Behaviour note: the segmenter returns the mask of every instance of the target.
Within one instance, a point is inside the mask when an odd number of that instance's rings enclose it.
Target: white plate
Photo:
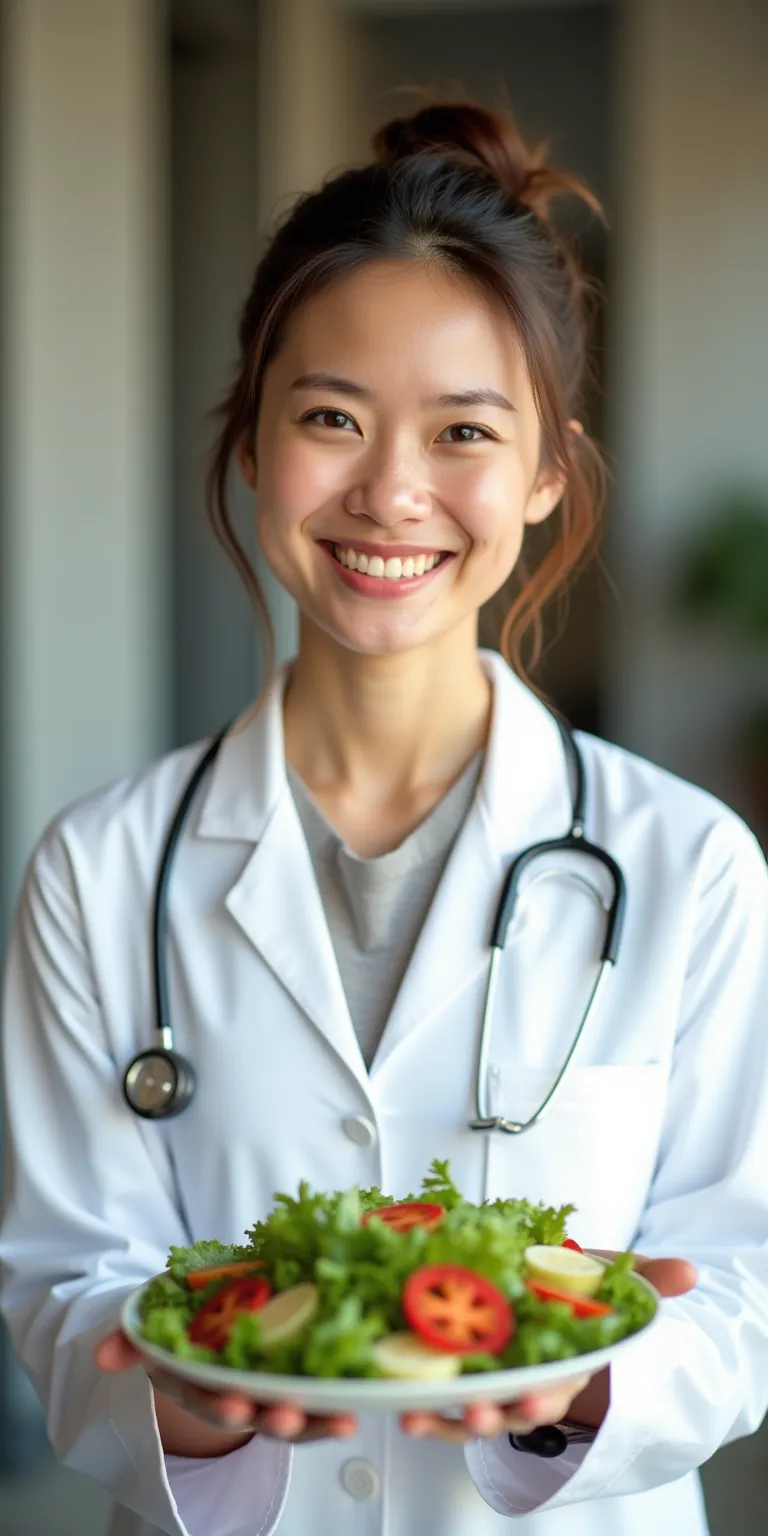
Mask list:
[[[641,1330],[601,1350],[564,1360],[500,1371],[461,1375],[447,1381],[364,1379],[349,1378],[331,1379],[238,1370],[187,1359],[148,1343],[140,1334],[140,1305],[146,1284],[127,1297],[122,1310],[122,1328],[141,1354],[179,1377],[212,1391],[239,1391],[261,1402],[289,1401],[313,1413],[382,1411],[443,1410],[482,1400],[510,1402],[535,1389],[551,1388],[574,1377],[599,1371],[635,1340],[646,1335],[658,1317],[658,1293],[645,1278],[637,1274],[636,1281],[657,1301],[657,1312]]]

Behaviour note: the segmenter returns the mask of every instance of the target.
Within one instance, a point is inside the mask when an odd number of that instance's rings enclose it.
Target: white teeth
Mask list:
[[[348,547],[335,545],[333,551],[335,558],[345,567],[373,577],[397,581],[405,578],[418,577],[432,570],[439,562],[440,558],[439,554],[408,556],[403,559],[399,557],[388,557],[385,562],[383,557],[376,555],[369,557]]]

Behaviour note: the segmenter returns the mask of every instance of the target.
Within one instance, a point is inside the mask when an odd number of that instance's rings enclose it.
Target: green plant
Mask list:
[[[691,541],[683,558],[679,594],[682,608],[692,615],[720,620],[735,637],[753,646],[768,646],[768,495],[746,489],[730,491],[717,499],[707,520]]]

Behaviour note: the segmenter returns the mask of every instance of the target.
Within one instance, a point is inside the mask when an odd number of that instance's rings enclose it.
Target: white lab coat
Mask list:
[[[588,782],[587,834],[610,850],[625,870],[629,894],[623,949],[555,1104],[537,1127],[518,1138],[472,1133],[477,1032],[488,959],[489,925],[505,868],[523,845],[565,832],[571,804],[562,746],[552,717],[495,655],[484,655],[496,693],[492,736],[477,799],[457,842],[369,1074],[361,1058],[284,765],[280,675],[259,718],[228,737],[186,829],[170,891],[169,974],[177,1047],[193,1060],[200,1078],[195,1102],[179,1119],[156,1124],[131,1116],[120,1094],[124,1064],[152,1040],[149,914],[160,850],[175,803],[202,748],[187,748],[72,808],[47,831],[31,863],[17,912],[6,979],[7,1195],[0,1250],[4,1265],[3,1312],[17,1351],[43,1402],[56,1455],[110,1487],[118,1503],[111,1536],[406,1536],[499,1536],[514,1515],[521,1536],[699,1536],[707,1528],[696,1469],[722,1442],[756,1430],[768,1405],[768,887],[764,860],[748,829],[715,799],[612,745],[581,735]],[[654,1333],[628,1347],[613,1369],[611,1409],[594,1445],[548,1462],[514,1452],[504,1438],[459,1448],[402,1437],[394,1417],[366,1416],[356,1440],[292,1448],[260,1439],[218,1461],[163,1458],[145,1374],[99,1375],[92,1362],[93,1345],[115,1324],[123,1296],[164,1266],[169,1246],[208,1237],[237,1242],[281,1190],[377,1184],[397,1196],[416,1188],[432,1157],[450,1158],[456,1181],[470,1199],[513,1195],[578,1206],[569,1228],[582,1244],[689,1257],[700,1269],[696,1291],[666,1305]],[[517,1118],[532,1111],[568,1049],[594,976],[603,919],[564,855],[526,893],[503,957],[488,1075],[493,1105]]]

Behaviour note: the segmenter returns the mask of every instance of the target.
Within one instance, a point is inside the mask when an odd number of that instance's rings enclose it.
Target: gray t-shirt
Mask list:
[[[396,849],[376,857],[362,858],[348,848],[314,800],[298,774],[288,766],[289,782],[308,845],[348,1005],[366,1065],[370,1067],[451,850],[473,800],[484,760],[480,752],[453,786],[409,836]]]

